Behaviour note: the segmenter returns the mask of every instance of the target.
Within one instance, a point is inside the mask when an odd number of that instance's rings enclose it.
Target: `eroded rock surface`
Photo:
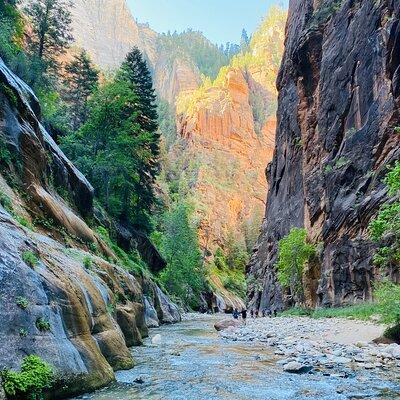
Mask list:
[[[372,263],[374,245],[368,240],[367,226],[381,204],[388,199],[382,180],[390,164],[400,157],[400,137],[394,128],[400,125],[399,107],[400,45],[400,3],[394,0],[382,1],[330,1],[291,1],[287,27],[286,48],[278,80],[279,97],[278,108],[278,125],[274,158],[267,170],[269,189],[266,213],[261,235],[248,268],[251,283],[248,292],[253,307],[278,309],[293,303],[293,299],[284,293],[278,283],[274,266],[277,256],[277,243],[293,227],[306,227],[311,241],[323,244],[318,260],[307,268],[305,279],[306,306],[322,305],[326,306],[346,304],[371,299],[372,283],[377,273]]]
[[[58,381],[51,394],[55,399],[105,386],[114,379],[114,370],[132,368],[134,363],[129,347],[141,344],[148,331],[145,316],[145,305],[142,287],[152,285],[153,295],[148,302],[150,307],[161,309],[158,317],[161,322],[177,322],[180,318],[178,309],[156,285],[143,277],[136,277],[118,265],[118,260],[112,250],[86,222],[93,216],[93,189],[86,179],[63,154],[40,123],[40,107],[33,92],[6,67],[0,58],[0,120],[2,149],[9,152],[9,162],[2,161],[2,171],[0,175],[0,318],[0,367],[18,369],[26,354],[36,354],[55,367]],[[148,261],[154,260],[156,270],[163,267],[163,261],[148,240],[146,244]],[[131,241],[139,235],[132,231],[125,245],[128,251]],[[56,191],[62,187],[63,197]]]

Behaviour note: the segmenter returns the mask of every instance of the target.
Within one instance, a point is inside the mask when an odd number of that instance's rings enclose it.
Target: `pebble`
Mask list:
[[[284,371],[290,372],[303,371],[312,368],[325,374],[333,376],[350,376],[353,368],[372,370],[378,368],[396,368],[400,363],[400,345],[394,344],[378,344],[361,341],[354,344],[343,344],[327,341],[327,332],[335,332],[340,321],[334,318],[330,319],[316,320],[308,318],[292,317],[280,317],[278,318],[268,318],[250,319],[246,325],[242,325],[220,332],[221,337],[231,340],[244,341],[260,341],[273,348],[275,356],[283,356],[284,358],[276,361],[277,365],[281,366]]]

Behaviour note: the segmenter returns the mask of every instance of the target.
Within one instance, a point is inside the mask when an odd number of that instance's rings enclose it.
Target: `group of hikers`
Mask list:
[[[263,309],[260,313],[258,309],[255,310],[251,308],[250,313],[250,317],[253,318],[258,318],[259,316],[264,317],[269,316],[267,317],[272,317],[272,314],[275,318],[277,315],[277,310],[272,311],[270,310]],[[241,315],[243,322],[246,323],[247,314],[247,310],[243,309],[239,312],[237,308],[235,308],[233,312],[233,317],[234,319],[238,319],[240,315]]]

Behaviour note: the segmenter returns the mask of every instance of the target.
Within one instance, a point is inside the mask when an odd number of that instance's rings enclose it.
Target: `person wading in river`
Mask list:
[[[241,314],[244,325],[246,325],[247,311],[248,310],[244,309],[241,311]]]

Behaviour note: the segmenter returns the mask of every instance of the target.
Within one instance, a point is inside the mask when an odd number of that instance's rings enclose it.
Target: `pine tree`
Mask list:
[[[24,9],[25,13],[30,17],[33,33],[30,39],[29,48],[31,54],[41,60],[45,60],[54,65],[58,56],[63,54],[73,40],[71,33],[71,22],[72,22],[70,9],[72,6],[72,0],[32,0]]]
[[[241,51],[245,51],[247,50],[250,43],[250,39],[248,35],[246,30],[244,29],[243,28],[241,36],[241,40],[240,45]]]
[[[151,76],[150,71],[139,49],[135,47],[127,56],[122,65],[120,75],[123,79],[127,79],[134,86],[138,101],[136,105],[136,110],[138,113],[138,122],[142,130],[148,134],[147,149],[150,155],[140,169],[140,178],[137,184],[137,191],[138,195],[141,199],[141,204],[150,207],[154,204],[155,198],[153,188],[155,178],[159,171],[159,155],[160,151],[159,147],[160,135],[158,131],[158,123],[157,106],[155,102],[156,98]]]
[[[71,126],[73,130],[77,129],[87,120],[87,107],[89,98],[98,87],[98,83],[99,73],[92,63],[89,56],[83,49],[65,68],[66,76],[64,83],[66,87],[64,96],[66,101],[70,106],[71,118]]]
[[[139,107],[140,117],[139,117],[141,126],[144,130],[152,133],[157,131],[158,126],[157,121],[157,107],[155,102],[156,98],[155,92],[153,85],[151,74],[142,54],[138,48],[134,47],[131,52],[127,55],[122,67],[122,69],[128,80],[134,84],[136,88],[136,92],[140,101]]]

